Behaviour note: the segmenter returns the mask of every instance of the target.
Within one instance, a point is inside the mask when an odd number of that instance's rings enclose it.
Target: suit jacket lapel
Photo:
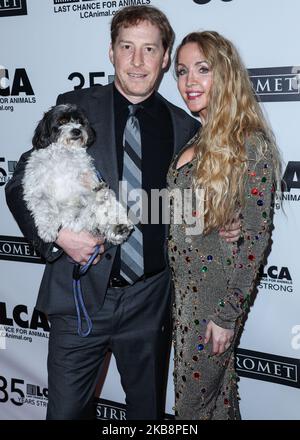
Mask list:
[[[95,165],[98,170],[105,181],[114,192],[118,195],[118,185],[119,183],[118,168],[115,135],[115,125],[113,102],[113,92],[112,85],[95,87],[92,94],[92,98],[89,104],[89,119],[96,133],[96,140],[89,150],[95,161]]]
[[[158,95],[165,103],[169,109],[171,117],[173,129],[174,139],[174,146],[173,155],[177,154],[189,139],[190,135],[188,124],[185,122],[181,112],[178,111],[176,107],[172,105],[164,98],[158,94]]]

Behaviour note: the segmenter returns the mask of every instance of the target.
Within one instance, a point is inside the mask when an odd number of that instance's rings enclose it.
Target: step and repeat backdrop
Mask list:
[[[5,203],[4,189],[22,152],[29,149],[33,131],[43,112],[55,103],[57,95],[65,91],[111,82],[114,72],[108,57],[110,20],[119,8],[129,5],[152,5],[161,8],[168,16],[176,32],[175,47],[186,33],[195,30],[216,30],[232,40],[238,48],[250,73],[254,88],[273,128],[284,160],[283,172],[286,183],[282,206],[276,199],[275,222],[272,250],[265,267],[261,268],[260,281],[256,298],[246,323],[236,356],[236,367],[240,378],[239,387],[243,419],[299,419],[300,383],[300,273],[298,265],[300,214],[300,157],[299,152],[300,90],[300,53],[298,49],[300,38],[300,2],[296,0],[84,0],[0,0],[0,419],[44,419],[47,405],[47,377],[46,368],[49,327],[46,317],[34,309],[36,297],[44,266],[40,258],[22,236]],[[113,356],[111,357],[106,377],[99,386],[96,393],[97,417],[101,419],[126,419],[125,399]],[[185,108],[178,93],[172,67],[161,83],[160,92],[172,102]],[[171,355],[166,410],[166,417],[173,417],[172,354]]]

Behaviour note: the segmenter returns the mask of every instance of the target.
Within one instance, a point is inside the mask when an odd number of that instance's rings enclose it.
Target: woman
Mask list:
[[[189,235],[190,227],[183,214],[181,224],[176,224],[174,211],[179,202],[171,198],[171,212],[172,216],[169,245],[169,254],[175,289],[174,319],[176,418],[181,419],[240,419],[234,362],[234,350],[237,338],[257,273],[269,241],[272,212],[271,206],[274,182],[279,181],[280,165],[278,150],[254,96],[248,74],[232,44],[216,32],[200,32],[187,35],[178,47],[175,62],[179,90],[190,111],[199,115],[203,127],[174,160],[169,170],[168,181],[170,190],[180,189],[182,194],[188,188],[204,190],[204,208],[193,205],[195,219],[202,215],[204,226],[202,233]],[[218,233],[239,211],[241,220],[243,238],[235,245],[227,243],[220,239]]]

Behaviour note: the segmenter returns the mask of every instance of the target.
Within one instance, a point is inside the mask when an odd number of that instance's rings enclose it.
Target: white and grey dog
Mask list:
[[[53,106],[44,116],[36,128],[32,142],[33,150],[27,162],[23,181],[24,199],[34,219],[40,237],[46,242],[55,241],[60,228],[67,228],[77,232],[84,230],[94,235],[104,235],[107,240],[113,244],[121,244],[129,235],[133,227],[127,216],[126,210],[116,199],[114,194],[103,181],[99,181],[92,157],[86,152],[86,148],[94,142],[95,135],[84,113],[73,104]]]

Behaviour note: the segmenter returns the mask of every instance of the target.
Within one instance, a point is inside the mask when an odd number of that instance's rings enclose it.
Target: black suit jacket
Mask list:
[[[7,203],[23,234],[46,259],[46,265],[40,288],[36,308],[49,314],[64,314],[75,315],[76,311],[72,293],[72,280],[73,266],[68,259],[67,255],[61,250],[53,251],[53,244],[45,243],[38,237],[33,219],[24,202],[22,183],[26,161],[32,149],[21,156],[12,179],[6,184],[6,195]],[[105,86],[97,86],[90,88],[78,90],[59,95],[56,104],[69,103],[74,103],[83,109],[96,133],[96,141],[87,151],[94,159],[95,165],[110,188],[118,195],[118,186],[119,182],[114,127],[113,84]],[[91,316],[101,307],[104,299],[117,247],[113,247],[108,251],[97,265],[91,267],[85,276],[81,280],[85,304]],[[184,111],[170,103],[157,93],[157,97],[165,102],[170,112],[174,131],[174,155],[186,144],[199,128],[199,123]]]

